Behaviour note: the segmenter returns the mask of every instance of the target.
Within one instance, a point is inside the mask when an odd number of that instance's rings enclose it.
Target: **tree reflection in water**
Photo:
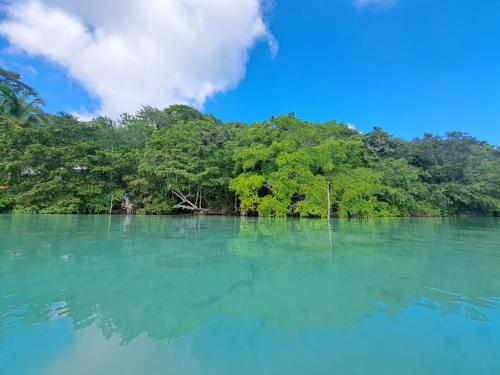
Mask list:
[[[499,222],[492,219],[381,219],[370,221],[332,221],[333,252],[331,248],[327,222],[323,220],[278,220],[249,218],[203,217],[112,217],[108,232],[108,217],[56,216],[1,216],[0,220],[2,248],[0,252],[0,327],[5,333],[16,326],[70,318],[75,330],[95,325],[106,338],[117,336],[124,345],[142,334],[157,340],[180,338],[201,328],[209,321],[223,317],[234,319],[253,319],[283,334],[292,336],[317,327],[343,330],[355,327],[379,312],[396,320],[401,311],[408,306],[420,306],[477,320],[488,320],[488,311],[496,311],[500,292],[500,252],[497,245]]]

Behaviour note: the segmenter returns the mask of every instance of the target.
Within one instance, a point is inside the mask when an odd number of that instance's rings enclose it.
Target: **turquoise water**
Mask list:
[[[500,219],[394,219],[370,221],[333,221],[329,233],[327,222],[318,220],[271,220],[207,217],[5,216],[0,216],[0,374],[279,374],[500,374]]]

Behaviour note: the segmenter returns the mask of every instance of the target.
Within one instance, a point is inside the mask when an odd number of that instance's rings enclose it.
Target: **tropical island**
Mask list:
[[[68,113],[50,114],[44,112],[42,100],[34,89],[23,82],[19,74],[1,69],[0,74],[0,212],[23,213],[100,214],[109,213],[151,214],[200,213],[255,215],[269,217],[382,217],[475,215],[500,216],[500,149],[461,132],[451,132],[443,136],[428,134],[413,140],[398,139],[377,127],[365,135],[349,125],[336,122],[314,123],[299,119],[293,113],[250,125],[235,122],[227,123],[186,105],[174,105],[161,109],[145,106],[137,114],[124,114],[117,120],[101,116],[85,122]]]

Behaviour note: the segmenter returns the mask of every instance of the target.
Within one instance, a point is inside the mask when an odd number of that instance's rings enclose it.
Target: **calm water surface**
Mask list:
[[[65,216],[0,216],[0,374],[215,374],[440,374],[500,374],[500,219],[332,221],[331,237],[326,220],[292,220],[284,221],[212,217],[117,217]]]

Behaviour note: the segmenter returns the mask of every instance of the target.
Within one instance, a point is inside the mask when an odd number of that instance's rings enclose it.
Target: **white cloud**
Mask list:
[[[373,6],[387,9],[392,7],[396,5],[397,4],[397,0],[353,0],[356,8],[361,9],[367,7]]]
[[[346,124],[349,129],[354,130],[359,132],[359,130],[355,125],[351,123],[348,123]]]
[[[89,93],[99,99],[101,104],[100,113],[116,116],[125,111],[133,112],[145,104],[162,107],[175,103],[186,103],[200,107],[212,95],[235,87],[244,76],[250,48],[259,40],[266,39],[273,55],[277,52],[278,44],[267,28],[263,19],[263,3],[259,0],[40,0],[15,0],[7,3],[5,7],[6,18],[0,22],[0,33],[16,48],[33,56],[41,56],[64,67],[70,75],[79,81]]]

